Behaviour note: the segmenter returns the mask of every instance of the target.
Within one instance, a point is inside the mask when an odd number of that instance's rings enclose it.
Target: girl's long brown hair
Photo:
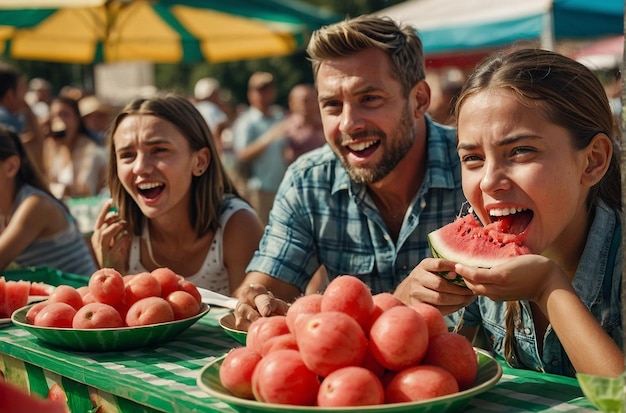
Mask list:
[[[20,160],[20,168],[15,178],[16,182],[16,192],[24,185],[28,184],[42,191],[55,198],[49,189],[48,183],[38,169],[27,152],[19,136],[15,131],[4,126],[0,125],[0,160],[5,160],[12,156],[17,156]]]

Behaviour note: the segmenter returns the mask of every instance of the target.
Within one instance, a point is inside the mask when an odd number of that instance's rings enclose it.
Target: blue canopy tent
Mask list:
[[[567,39],[590,39],[619,34],[623,34],[624,10],[624,0],[426,0],[410,0],[379,11],[375,14],[389,16],[401,22],[413,25],[417,30],[423,42],[428,65],[433,66],[441,66],[447,64],[458,64],[465,60],[474,62],[494,49],[525,41],[539,41],[543,48],[554,49],[555,41]]]

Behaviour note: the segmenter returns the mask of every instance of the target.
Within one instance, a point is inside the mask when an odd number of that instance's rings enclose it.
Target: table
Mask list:
[[[46,395],[55,384],[60,385],[69,396],[68,403],[73,413],[91,411],[94,406],[101,405],[100,413],[141,413],[170,412],[174,413],[211,412],[235,413],[234,409],[204,393],[196,385],[197,375],[203,366],[239,344],[221,330],[217,321],[229,310],[213,308],[209,313],[176,339],[159,347],[109,353],[72,352],[47,345],[17,326],[0,327],[0,370],[8,381],[28,390],[33,394]],[[584,412],[597,411],[583,395],[575,379],[509,368],[505,366],[503,377],[494,388],[473,398],[464,411],[469,413],[500,412]]]

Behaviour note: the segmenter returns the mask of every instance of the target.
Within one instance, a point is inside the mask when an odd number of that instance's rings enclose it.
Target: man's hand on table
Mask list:
[[[236,328],[243,330],[247,330],[251,323],[261,317],[266,317],[276,315],[285,315],[289,307],[288,303],[276,297],[261,284],[255,283],[251,283],[242,287],[238,295],[238,302],[234,311],[236,322]]]

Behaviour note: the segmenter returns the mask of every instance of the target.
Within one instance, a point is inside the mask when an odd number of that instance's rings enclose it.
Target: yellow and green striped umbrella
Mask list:
[[[219,62],[259,58],[289,54],[303,47],[312,31],[322,26],[337,21],[339,17],[293,0],[0,0],[0,54],[14,59],[87,64],[98,62],[144,61],[159,63],[194,62]]]

